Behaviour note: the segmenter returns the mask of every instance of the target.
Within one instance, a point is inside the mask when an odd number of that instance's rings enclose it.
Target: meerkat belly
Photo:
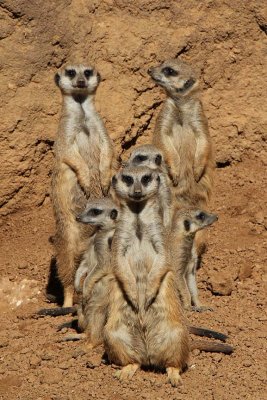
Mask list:
[[[100,165],[100,143],[98,135],[94,135],[85,130],[78,133],[76,140],[76,144],[79,152],[86,163],[89,169],[90,173],[90,181],[92,188],[91,198],[97,198],[101,196],[102,192],[100,184],[99,163]]]
[[[191,127],[186,124],[182,126],[177,124],[175,124],[173,128],[172,137],[173,145],[176,151],[179,155],[180,156],[181,164],[185,164],[184,163],[188,164],[188,160],[193,161],[195,152],[196,150],[196,142],[195,138],[194,133],[191,128]]]
[[[136,281],[138,297],[139,305],[144,304],[145,299],[145,295],[147,284],[148,276],[153,264],[158,256],[154,248],[150,239],[143,237],[141,241],[140,239],[136,237],[132,239],[132,244],[127,253],[127,259],[131,266],[132,271],[135,277]]]

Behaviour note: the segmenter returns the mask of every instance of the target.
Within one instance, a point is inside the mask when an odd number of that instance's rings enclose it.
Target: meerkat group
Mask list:
[[[164,88],[167,98],[156,122],[152,143],[136,147],[132,152],[127,162],[116,171],[113,147],[100,116],[94,108],[94,95],[101,78],[95,68],[80,65],[68,66],[56,74],[55,80],[63,95],[63,106],[55,148],[55,162],[52,181],[52,199],[56,222],[56,250],[58,274],[64,289],[64,302],[62,311],[40,310],[41,315],[62,315],[69,312],[77,313],[79,327],[89,349],[103,343],[109,361],[123,367],[115,374],[119,380],[128,380],[141,366],[165,368],[171,385],[176,386],[181,382],[180,373],[187,365],[190,349],[195,347],[208,351],[232,352],[232,347],[218,343],[193,345],[189,338],[189,332],[225,340],[225,336],[216,332],[190,326],[186,321],[184,310],[202,311],[208,309],[200,304],[197,291],[196,271],[205,241],[202,230],[216,221],[217,216],[206,211],[212,188],[212,174],[214,165],[211,141],[205,116],[199,94],[199,78],[190,65],[179,60],[170,60],[147,71],[155,83]],[[81,296],[77,307],[72,307],[74,290]]]

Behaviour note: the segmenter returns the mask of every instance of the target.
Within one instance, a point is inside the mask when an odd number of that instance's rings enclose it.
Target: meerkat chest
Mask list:
[[[99,137],[98,135],[94,135],[86,129],[84,128],[80,130],[76,136],[75,144],[80,155],[93,167],[99,159],[100,149],[100,144]]]
[[[143,273],[141,272],[149,271],[154,261],[159,255],[163,253],[163,241],[160,229],[160,227],[156,224],[152,222],[146,223],[137,219],[131,226],[128,225],[127,231],[124,231],[122,246],[122,251],[125,257],[132,267],[133,271],[138,274]]]
[[[184,156],[189,157],[194,155],[195,154],[196,146],[196,140],[194,132],[190,124],[186,122],[182,125],[178,123],[174,123],[173,125],[171,139],[172,139],[172,143],[175,149],[179,154],[179,155],[183,157]]]

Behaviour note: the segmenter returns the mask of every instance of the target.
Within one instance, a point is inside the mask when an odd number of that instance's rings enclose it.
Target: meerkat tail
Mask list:
[[[42,309],[37,312],[37,315],[44,316],[53,316],[53,317],[66,315],[70,314],[74,315],[77,314],[77,309],[74,305],[73,307],[64,307],[50,308],[46,308]]]
[[[222,333],[212,330],[200,327],[190,326],[189,327],[189,333],[199,336],[204,337],[213,338],[225,342],[228,337],[228,336]]]
[[[223,343],[212,342],[197,340],[195,342],[195,340],[190,343],[190,349],[191,351],[195,349],[196,349],[207,352],[214,352],[219,353],[230,354],[234,351],[233,347],[227,344]]]

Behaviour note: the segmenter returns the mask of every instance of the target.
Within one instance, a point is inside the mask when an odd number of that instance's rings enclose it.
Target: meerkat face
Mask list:
[[[117,175],[112,178],[112,185],[114,189],[117,196],[123,199],[130,201],[136,202],[140,202],[148,199],[157,193],[159,186],[160,182],[160,178],[157,172],[149,168],[145,167],[126,167],[120,171]]]
[[[85,211],[76,217],[76,221],[96,226],[102,229],[113,229],[118,221],[120,212],[119,208],[111,199],[107,198],[89,201],[88,202]]]
[[[182,61],[173,59],[175,60],[164,61],[164,63],[156,67],[148,69],[148,73],[157,84],[165,89],[168,94],[172,97],[185,97],[198,89],[198,77],[194,70],[192,69],[190,65]]]
[[[162,166],[164,162],[162,152],[156,147],[152,145],[144,145],[136,148],[132,153],[127,163],[127,166],[134,166],[136,167],[141,166],[145,166],[150,168],[154,170],[157,169],[161,169]]]
[[[175,229],[181,230],[186,235],[194,235],[198,231],[203,229],[218,220],[218,216],[215,214],[209,213],[205,211],[192,209],[188,209],[184,210],[179,210],[176,216],[176,225]]]
[[[61,90],[65,94],[70,94],[83,95],[90,94],[94,93],[101,79],[100,74],[96,70],[96,69],[90,66],[76,65],[77,66],[70,65],[55,74],[55,83]]]

